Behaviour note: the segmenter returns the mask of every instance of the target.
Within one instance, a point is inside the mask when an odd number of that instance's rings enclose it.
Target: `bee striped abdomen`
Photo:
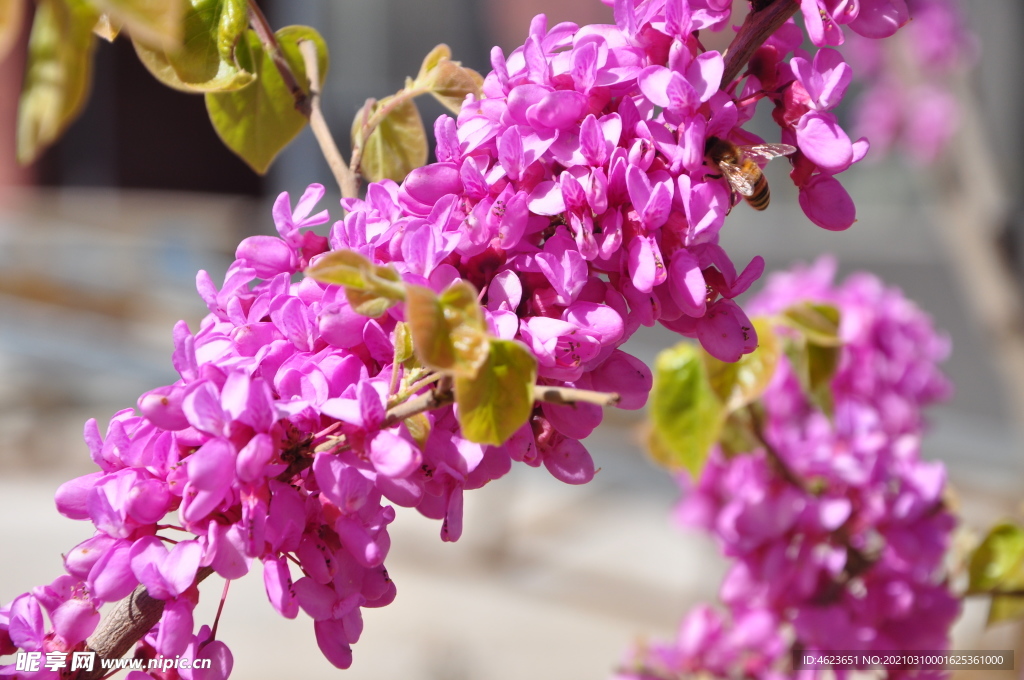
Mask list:
[[[770,192],[767,180],[762,173],[760,174],[755,184],[753,193],[746,199],[753,209],[761,211],[768,207],[770,200]]]

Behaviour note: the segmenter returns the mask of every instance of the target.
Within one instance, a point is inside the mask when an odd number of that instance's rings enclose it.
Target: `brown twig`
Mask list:
[[[616,406],[622,398],[618,393],[607,393],[581,389],[549,386],[537,386],[535,390],[535,400],[554,404],[567,405],[579,402],[595,404],[604,407]]]
[[[143,585],[139,585],[130,596],[119,602],[111,613],[106,617],[101,628],[87,642],[87,651],[94,651],[100,659],[121,659],[137,641],[144,637],[161,618],[166,601],[152,598]],[[101,663],[96,663],[91,671],[83,671],[78,675],[77,680],[99,680],[106,672]],[[198,571],[194,584],[198,584],[213,573],[213,569],[205,567]]]
[[[320,146],[322,152],[341,190],[342,196],[348,198],[358,198],[359,192],[358,178],[345,162],[339,150],[323,115],[321,107],[319,64],[315,42],[303,40],[298,43],[304,62],[309,83],[310,93],[308,98],[310,126]]]
[[[753,3],[752,11],[748,14],[736,36],[725,53],[725,67],[722,83],[722,89],[728,89],[755,52],[771,34],[796,13],[799,8],[798,0],[767,0]]]
[[[295,99],[296,107],[304,116],[309,117],[309,99],[284,56],[273,30],[262,11],[254,0],[248,0],[248,12],[250,19],[250,25],[258,36],[289,91]]]
[[[320,104],[320,74],[315,42],[305,40],[298,43],[303,59],[309,83],[309,93],[302,85],[284,55],[271,26],[254,0],[248,0],[248,9],[250,24],[295,101],[295,108],[309,120],[315,137],[344,197],[357,198],[359,190],[358,179],[345,163],[331,134],[323,115]]]

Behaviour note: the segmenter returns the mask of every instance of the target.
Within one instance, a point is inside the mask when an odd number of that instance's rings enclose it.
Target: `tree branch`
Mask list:
[[[311,41],[299,41],[299,47],[310,83],[309,114],[310,125],[325,158],[341,190],[342,196],[348,198],[358,198],[359,194],[358,178],[345,162],[325,120],[321,108],[320,79],[316,45]]]
[[[315,44],[311,41],[299,41],[299,47],[309,81],[308,94],[285,58],[271,26],[254,0],[248,0],[248,10],[251,26],[256,33],[278,72],[295,101],[295,108],[308,119],[316,139],[344,197],[357,199],[359,190],[358,179],[344,161],[323,116],[320,104],[320,76]]]
[[[100,659],[120,659],[129,651],[132,646],[146,635],[161,618],[165,605],[165,601],[150,597],[144,585],[139,585],[130,596],[119,602],[114,609],[105,619],[102,626],[87,642],[87,651],[94,651]],[[104,669],[101,663],[96,663],[91,671],[83,671],[77,676],[77,680],[97,680],[105,675],[109,669]],[[213,573],[213,568],[206,567],[199,569],[194,582],[195,586]]]
[[[264,14],[254,0],[248,0],[248,12],[250,19],[250,25],[256,33],[296,103],[296,107],[304,116],[309,117],[309,99],[284,56],[275,35]]]
[[[755,52],[771,34],[795,14],[799,7],[798,0],[766,0],[761,0],[753,3],[752,11],[748,15],[736,36],[725,53],[725,67],[722,83],[722,88],[728,88]]]
[[[560,405],[569,405],[579,402],[595,404],[604,407],[616,406],[622,398],[618,393],[607,393],[581,389],[551,386],[542,386],[538,385],[535,389],[535,400]]]
[[[391,427],[412,416],[449,405],[454,401],[454,394],[450,387],[440,385],[428,392],[410,399],[389,409],[382,428]]]

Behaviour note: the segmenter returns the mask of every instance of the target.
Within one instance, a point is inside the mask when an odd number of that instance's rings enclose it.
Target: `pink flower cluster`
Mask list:
[[[950,82],[958,72],[976,61],[978,49],[977,40],[967,27],[956,0],[906,0],[912,21],[890,45],[863,39],[851,40],[844,48],[856,68],[858,79],[866,88],[855,99],[855,129],[872,140],[876,158],[898,149],[900,154],[919,164],[932,163],[947,145],[960,120],[960,108]]]
[[[945,580],[942,563],[955,521],[943,505],[944,465],[920,460],[921,408],[950,395],[950,385],[935,365],[949,353],[948,341],[934,332],[929,318],[901,294],[867,273],[855,275],[833,287],[834,263],[824,259],[812,267],[773,276],[752,307],[768,315],[805,300],[834,304],[842,311],[841,334],[845,343],[832,387],[836,407],[832,421],[809,403],[788,363],[782,363],[763,399],[766,415],[763,434],[772,451],[760,449],[728,459],[717,450],[698,481],[680,480],[686,494],[677,511],[681,523],[710,531],[732,562],[719,594],[729,613],[698,607],[684,619],[675,642],[642,650],[628,664],[621,678],[664,680],[703,670],[716,677],[793,678],[789,649],[809,652],[944,649],[960,606]],[[922,676],[893,668],[889,677]]]
[[[193,622],[197,573],[239,579],[260,560],[268,598],[289,619],[301,609],[311,617],[321,651],[337,667],[347,667],[361,630],[361,608],[388,605],[396,591],[384,567],[394,503],[442,520],[441,537],[453,541],[461,535],[463,494],[507,473],[513,460],[546,468],[565,483],[585,483],[594,476],[594,464],[581,442],[603,418],[598,406],[539,404],[526,424],[502,446],[481,446],[462,438],[453,406],[432,410],[415,427],[387,420],[403,370],[394,360],[400,305],[376,319],[358,315],[341,288],[292,277],[328,250],[348,249],[396,270],[404,281],[442,291],[455,280],[468,280],[478,288],[492,334],[524,343],[538,358],[540,383],[621,393],[620,408],[642,408],[651,384],[650,370],[618,347],[640,326],[658,323],[697,339],[715,356],[731,362],[757,347],[756,333],[735,300],[764,270],[759,256],[738,273],[717,239],[735,196],[703,155],[709,136],[745,143],[760,141],[742,128],[763,95],[775,98],[783,139],[799,146],[795,177],[810,219],[833,230],[853,224],[853,204],[833,176],[864,155],[865,142],[851,143],[830,114],[848,82],[848,69],[835,52],[799,53],[799,30],[790,22],[757,53],[757,75],[746,79],[739,104],[719,53],[702,50],[696,31],[725,25],[730,3],[719,0],[619,0],[615,26],[547,25],[543,15],[533,22],[527,43],[506,57],[496,48],[481,100],[468,99],[457,121],[444,117],[436,123],[437,163],[413,171],[401,185],[386,180],[368,187],[365,199],[342,201],[347,214],[322,237],[309,229],[329,222],[327,212],[312,213],[324,190],[312,185],[293,210],[285,193],[273,207],[279,235],[245,238],[219,290],[204,271],[197,284],[210,312],[194,335],[183,322],[175,328],[173,362],[182,379],[141,396],[137,409],[115,414],[104,437],[90,421],[85,436],[99,471],[61,486],[56,505],[65,516],[93,522],[97,534],[65,555],[67,575],[0,608],[0,652],[80,650],[97,625],[99,605],[124,598],[140,584],[166,604],[161,619],[136,652],[144,656],[217,655],[211,680],[231,671],[230,651]],[[862,9],[900,4],[898,0],[862,1]],[[191,671],[172,669],[167,677],[191,678]]]

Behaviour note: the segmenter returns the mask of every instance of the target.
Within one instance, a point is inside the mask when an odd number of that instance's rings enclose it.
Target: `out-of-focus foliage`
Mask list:
[[[801,378],[801,385],[811,401],[828,414],[831,407],[830,382],[838,364],[839,335],[839,310],[831,305],[807,303],[791,307],[776,317],[760,317],[753,320],[759,343],[756,350],[733,363],[720,361],[695,344],[685,342],[661,353],[656,360],[650,415],[652,427],[649,442],[651,454],[657,462],[671,469],[687,469],[695,478],[699,476],[713,446],[719,444],[728,452],[743,451],[759,444],[754,421],[761,406],[758,402],[774,375],[780,356],[784,354]]]
[[[19,161],[29,164],[58,139],[82,109],[88,97],[96,37],[113,41],[124,31],[132,41],[141,63],[163,84],[186,93],[204,93],[211,122],[224,143],[258,173],[264,174],[280,151],[304,128],[311,113],[311,93],[299,42],[315,43],[321,87],[329,66],[327,46],[318,32],[307,26],[289,26],[273,32],[252,0],[37,0],[28,50],[26,75],[19,105],[17,144]],[[354,168],[373,182],[386,177],[399,181],[427,161],[427,140],[423,122],[413,98],[429,93],[456,115],[467,94],[479,95],[484,80],[478,73],[452,60],[448,46],[439,45],[425,58],[415,81],[409,78],[400,92],[366,104],[353,121]],[[0,60],[12,49],[30,4],[25,0],[0,0]]]

